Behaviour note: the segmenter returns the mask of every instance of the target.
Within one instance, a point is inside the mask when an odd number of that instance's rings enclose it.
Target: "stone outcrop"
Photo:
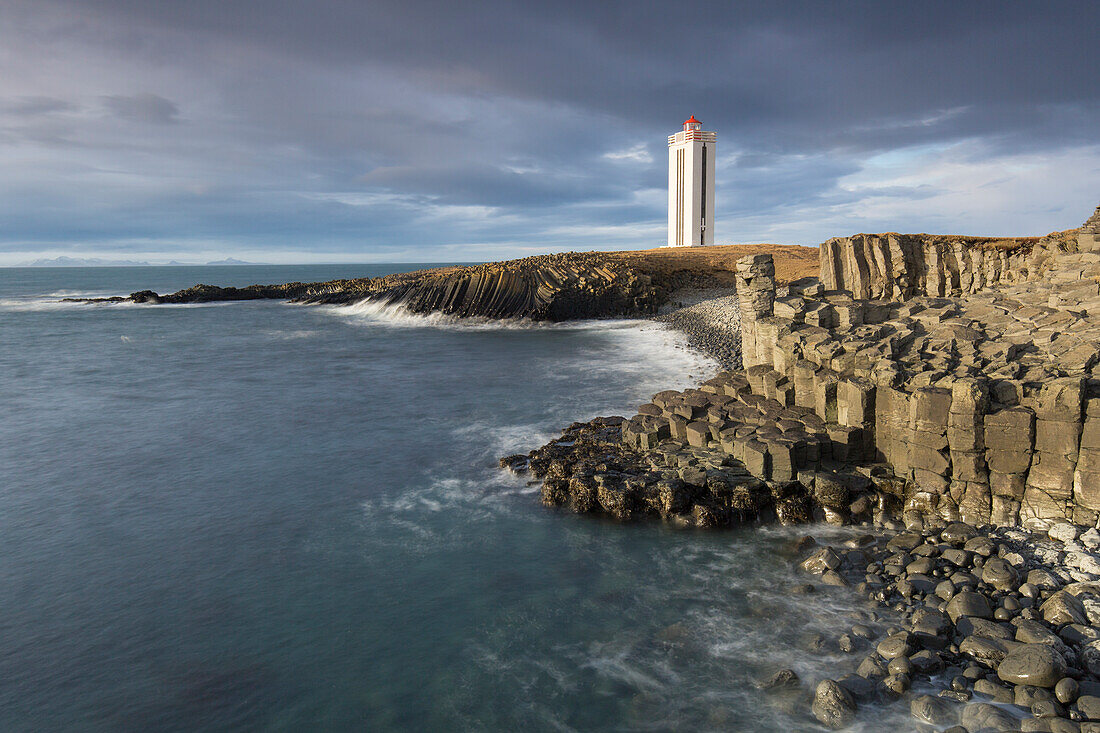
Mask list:
[[[1096,210],[1080,229],[1078,233],[1078,252],[1100,252],[1100,205]]]
[[[805,247],[770,245],[729,245],[725,246],[621,252],[559,253],[477,265],[444,267],[372,278],[334,280],[326,282],[256,285],[240,288],[199,285],[165,295],[146,290],[125,297],[64,299],[85,302],[131,302],[147,304],[282,299],[305,303],[347,304],[368,300],[401,307],[418,314],[439,312],[454,316],[547,321],[653,315],[678,289],[733,289],[735,260],[744,254],[772,249],[784,279],[802,276],[814,268],[817,251]]]
[[[903,301],[916,296],[945,297],[975,293],[993,285],[1039,279],[1048,268],[1052,253],[1065,245],[1066,237],[1059,234],[1041,238],[1002,239],[887,233],[883,234],[861,234],[828,240],[820,246],[821,283],[826,291],[846,291],[858,300],[878,300]]]
[[[523,318],[539,321],[556,321],[653,314],[663,301],[651,278],[620,264],[607,262],[597,254],[544,255],[511,263],[497,263],[461,269],[441,277],[428,277],[385,288],[372,297],[388,304],[400,304],[413,313],[439,312],[460,317]]]
[[[415,314],[439,312],[453,316],[504,319],[526,318],[537,321],[551,321],[651,315],[667,298],[669,289],[638,269],[596,253],[563,253],[481,265],[444,268],[373,278],[273,285],[253,285],[242,288],[199,285],[166,295],[147,290],[134,293],[128,298],[66,299],[95,302],[122,301],[151,304],[279,299],[318,304],[348,304],[370,299],[386,305],[398,305]]]
[[[1075,252],[1076,232],[1064,232],[1009,249],[988,247],[988,241],[943,243],[919,236],[873,235],[831,240],[821,251],[822,275],[777,286],[770,256],[758,253],[737,262],[737,290],[741,313],[743,370],[722,373],[693,390],[660,393],[617,428],[624,444],[633,451],[637,496],[675,475],[752,486],[757,516],[765,506],[784,522],[812,516],[839,523],[896,509],[915,527],[934,520],[1044,528],[1061,521],[1097,527],[1100,509],[1100,314],[1100,252]],[[614,480],[629,488],[630,465],[623,465]],[[543,495],[548,504],[568,503],[568,490],[559,497]]]

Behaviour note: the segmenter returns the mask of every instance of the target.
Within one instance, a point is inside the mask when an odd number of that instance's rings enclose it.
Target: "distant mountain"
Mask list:
[[[218,261],[211,261],[204,264],[208,265],[257,265],[262,263],[244,261],[233,258],[228,258]]]
[[[53,258],[45,258],[23,263],[22,266],[37,267],[89,267],[112,266],[148,266],[152,264],[145,261],[119,260],[109,260],[98,258],[76,258],[65,256],[60,256]]]
[[[126,267],[149,266],[196,266],[200,263],[191,263],[174,260],[166,262],[157,262],[126,260],[116,260],[97,258],[77,258],[66,256],[60,256],[53,258],[44,258],[22,263],[16,266],[31,267]],[[254,265],[263,263],[248,262],[232,258],[227,258],[223,260],[206,262],[205,265]]]

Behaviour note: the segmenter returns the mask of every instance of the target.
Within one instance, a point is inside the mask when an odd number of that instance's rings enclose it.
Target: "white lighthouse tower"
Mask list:
[[[683,131],[668,137],[669,159],[668,246],[688,246],[711,245],[715,242],[713,232],[716,142],[716,132],[701,131],[701,123],[692,116],[683,123]]]

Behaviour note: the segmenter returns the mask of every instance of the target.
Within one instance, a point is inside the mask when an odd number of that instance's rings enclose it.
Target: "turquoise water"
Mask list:
[[[539,327],[416,318],[367,306],[325,307],[263,302],[178,306],[58,304],[64,295],[113,295],[148,288],[166,292],[200,282],[228,285],[377,275],[409,266],[0,269],[0,729],[8,731],[385,730],[406,731],[813,730],[812,721],[771,708],[751,682],[781,666],[794,666],[808,681],[832,673],[841,655],[802,652],[810,635],[842,633],[857,608],[847,591],[823,590],[810,600],[787,592],[794,577],[782,554],[794,531],[693,532],[650,524],[623,526],[543,509],[532,486],[495,468],[498,456],[535,447],[573,420],[626,412],[659,389],[682,388],[712,374],[715,366],[685,350],[680,337],[656,324],[618,321]]]

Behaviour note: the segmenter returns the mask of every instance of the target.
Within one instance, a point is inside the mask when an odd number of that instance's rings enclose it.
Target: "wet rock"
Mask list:
[[[1064,704],[1070,704],[1077,700],[1079,692],[1079,684],[1072,678],[1067,677],[1059,681],[1054,688],[1054,693],[1057,700]]]
[[[887,549],[897,552],[908,552],[923,543],[923,538],[920,534],[914,533],[900,533],[891,538],[886,545]]]
[[[938,727],[953,724],[959,719],[955,706],[942,699],[928,695],[922,695],[913,699],[910,704],[910,712],[913,718],[924,724]]]
[[[889,674],[900,674],[911,675],[913,670],[913,664],[907,656],[900,656],[890,660],[887,670]]]
[[[815,717],[825,726],[834,729],[839,729],[848,725],[854,720],[857,706],[853,696],[842,686],[835,681],[826,678],[817,685],[811,709]]]
[[[1053,699],[1050,690],[1030,685],[1016,685],[1014,691],[1014,704],[1029,710],[1037,702]]]
[[[910,656],[909,659],[912,666],[917,672],[923,675],[929,675],[937,673],[943,670],[944,666],[942,658],[934,652],[926,649],[918,652]]]
[[[900,696],[907,692],[911,686],[911,679],[909,675],[904,673],[891,674],[881,681],[881,685],[883,690],[888,692],[892,696]]]
[[[1089,695],[1081,696],[1076,699],[1076,705],[1079,712],[1088,720],[1100,721],[1100,697]]]
[[[1000,684],[989,679],[983,678],[975,681],[974,686],[974,692],[990,698],[993,702],[1001,704],[1012,704],[1014,700],[1014,693],[1012,687]]]
[[[1002,624],[992,621],[975,617],[963,617],[959,621],[955,628],[959,634],[965,636],[979,636],[991,639],[1014,640],[1014,632]]]
[[[907,656],[911,653],[910,636],[909,632],[901,632],[892,635],[880,641],[876,648],[877,653],[885,659],[890,660],[902,656]]]
[[[978,530],[970,525],[959,522],[954,522],[947,525],[943,530],[940,537],[946,542],[956,545],[962,546],[968,541],[978,536]]]
[[[836,682],[851,694],[857,704],[873,700],[876,693],[876,687],[875,683],[859,675],[850,674],[839,678]]]
[[[982,581],[998,590],[1006,591],[1015,589],[1018,583],[1017,571],[1008,562],[1000,558],[992,558],[984,563],[981,575]]]
[[[978,731],[986,729],[999,730],[1011,730],[1015,728],[1016,722],[1015,718],[997,706],[986,703],[971,703],[964,708],[961,718],[961,724],[971,731]]]
[[[1082,602],[1065,591],[1057,591],[1040,606],[1040,611],[1044,620],[1054,625],[1071,624],[1087,624],[1088,620]]]
[[[761,688],[766,690],[787,689],[797,689],[800,685],[800,679],[796,673],[790,669],[781,669],[776,672],[760,685]]]
[[[834,570],[841,566],[841,560],[831,548],[824,547],[814,552],[799,565],[804,571],[820,575],[830,570]]]
[[[981,557],[991,557],[996,551],[996,544],[990,538],[983,536],[975,536],[964,544],[963,549]]]
[[[965,638],[959,645],[960,653],[988,667],[995,667],[1001,663],[1013,649],[1020,645],[1016,642],[999,639],[990,639],[978,636],[971,636]]]
[[[879,658],[874,653],[864,658],[857,669],[857,674],[869,680],[880,680],[884,678],[888,675],[888,669]]]
[[[1013,684],[1052,688],[1066,675],[1066,663],[1059,654],[1049,647],[1041,644],[1026,644],[1011,651],[997,666],[997,674],[1000,679]]]
[[[988,600],[984,595],[971,591],[961,591],[952,598],[948,603],[946,611],[952,622],[957,623],[961,617],[974,617],[988,619],[992,619],[993,611]]]

